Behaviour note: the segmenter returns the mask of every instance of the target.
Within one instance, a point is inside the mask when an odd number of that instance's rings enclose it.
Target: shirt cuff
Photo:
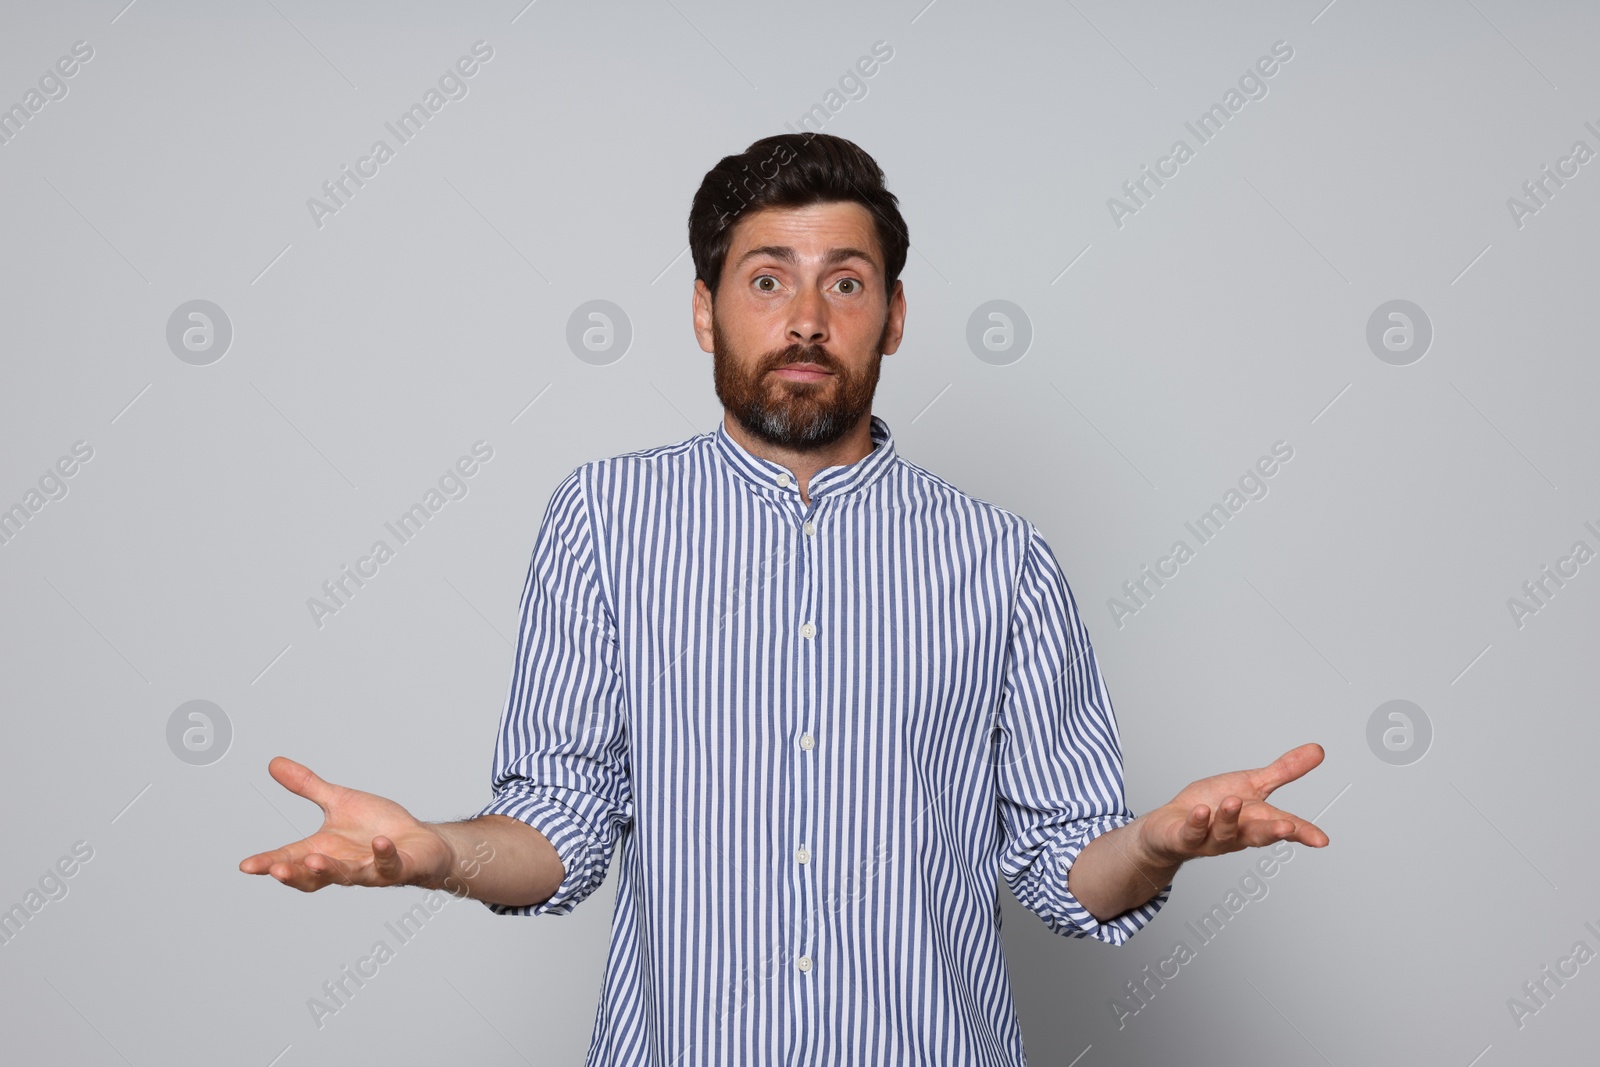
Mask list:
[[[496,915],[568,915],[587,893],[592,870],[593,850],[588,832],[569,808],[549,796],[507,791],[480,810],[477,815],[499,814],[515,818],[540,831],[551,843],[564,867],[565,877],[552,895],[544,902],[534,905],[514,906],[482,901]]]
[[[1048,849],[1045,859],[1060,873],[1060,897],[1058,901],[1061,917],[1072,929],[1063,931],[1074,937],[1093,937],[1112,945],[1122,945],[1152,919],[1169,898],[1173,883],[1167,883],[1147,902],[1103,921],[1097,919],[1085,908],[1068,887],[1068,874],[1072,865],[1088,843],[1105,832],[1132,822],[1135,817],[1131,815],[1105,816],[1096,820],[1084,833]]]

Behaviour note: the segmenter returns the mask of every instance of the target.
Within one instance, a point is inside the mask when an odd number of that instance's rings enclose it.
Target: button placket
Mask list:
[[[820,573],[816,558],[815,517],[819,501],[815,499],[797,516],[802,522],[797,548],[801,561],[801,594],[797,608],[799,625],[797,629],[802,680],[800,718],[804,731],[799,740],[797,782],[800,786],[791,846],[791,874],[798,886],[799,906],[796,913],[799,918],[795,931],[798,974],[808,975],[815,963],[811,954],[815,949],[817,932],[815,924],[817,889],[812,873],[810,847],[815,821],[820,819],[818,790],[819,772],[814,750],[816,738],[813,732],[818,724],[821,665],[821,646],[817,640],[819,629],[813,615],[823,600],[817,587]],[[809,1002],[815,990],[801,990],[801,996]]]

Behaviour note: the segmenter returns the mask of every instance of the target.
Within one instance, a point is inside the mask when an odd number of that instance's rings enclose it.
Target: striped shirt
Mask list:
[[[806,504],[790,471],[743,448],[720,422],[715,432],[579,465],[556,486],[536,538],[522,601],[514,667],[493,761],[494,801],[481,810],[522,819],[548,837],[565,866],[565,879],[545,903],[520,907],[489,904],[496,914],[565,915],[602,884],[619,841],[616,906],[587,1065],[1025,1064],[1024,1048],[1003,958],[997,876],[1053,933],[1123,944],[1166,903],[1170,884],[1146,904],[1100,923],[1068,892],[1067,869],[1090,838],[1133,819],[1125,801],[1117,723],[1086,631],[1054,553],[1030,521],[965,493],[898,455],[887,424],[871,416],[872,453],[813,475]]]

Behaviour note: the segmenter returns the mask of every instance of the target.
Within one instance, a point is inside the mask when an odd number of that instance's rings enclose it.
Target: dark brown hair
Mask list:
[[[883,171],[871,156],[850,140],[823,133],[802,132],[773,135],[753,142],[742,154],[725,156],[705,176],[692,201],[689,219],[689,243],[698,281],[704,281],[715,298],[735,223],[746,213],[770,207],[800,207],[818,203],[849,201],[859,203],[872,214],[878,244],[884,257],[886,298],[893,290],[907,258],[909,235],[894,194],[885,187]]]

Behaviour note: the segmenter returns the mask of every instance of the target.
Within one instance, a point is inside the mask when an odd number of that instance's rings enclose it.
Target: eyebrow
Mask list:
[[[788,246],[763,245],[751,249],[742,255],[735,265],[736,269],[749,259],[760,256],[767,256],[792,265],[797,264],[797,257],[793,248]],[[847,246],[830,249],[823,258],[823,266],[832,266],[852,258],[858,258],[877,268],[877,264],[871,255],[857,248]]]

